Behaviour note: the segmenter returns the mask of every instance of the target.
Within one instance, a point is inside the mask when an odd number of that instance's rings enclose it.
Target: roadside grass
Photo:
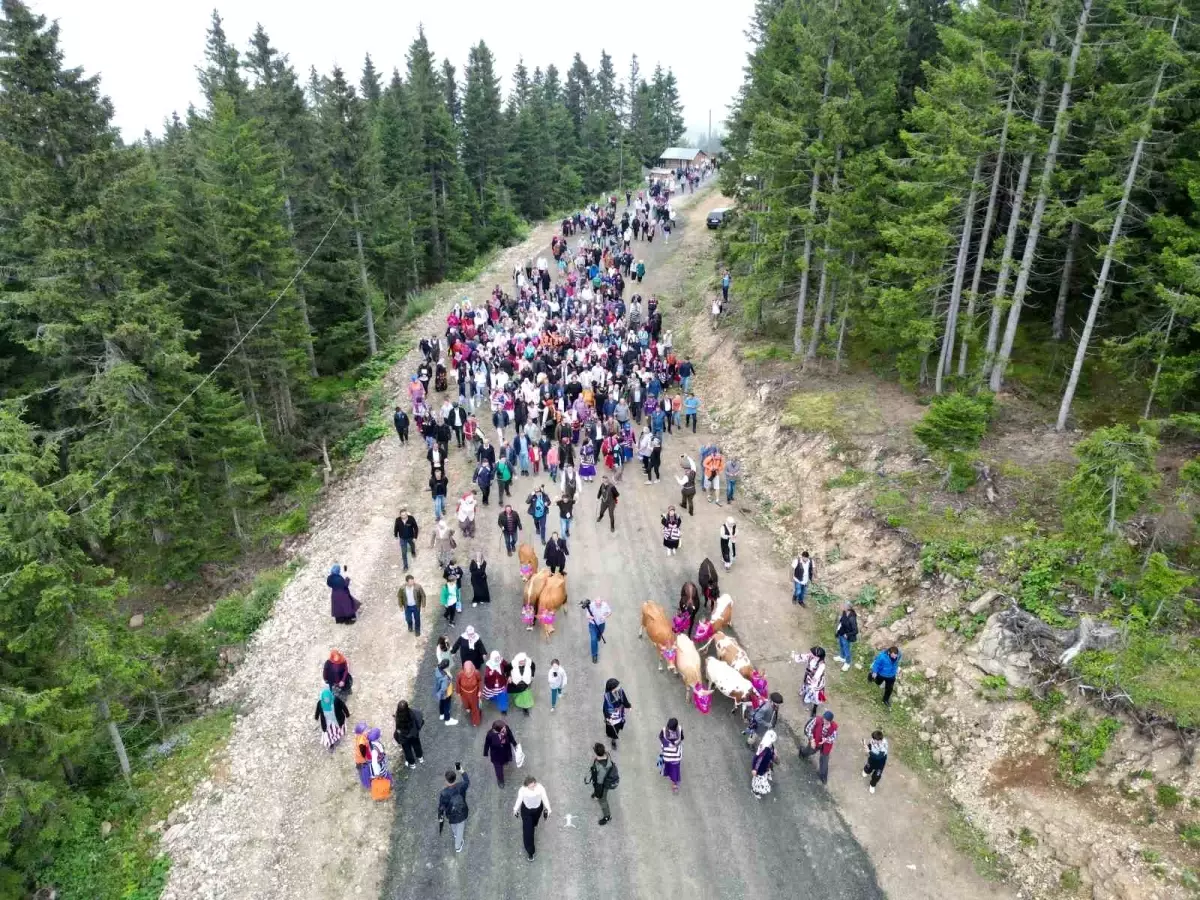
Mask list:
[[[947,832],[955,849],[967,856],[972,862],[977,873],[986,880],[997,882],[1006,880],[1012,872],[1013,865],[1007,857],[991,848],[983,831],[972,823],[961,808],[957,804],[947,820]]]

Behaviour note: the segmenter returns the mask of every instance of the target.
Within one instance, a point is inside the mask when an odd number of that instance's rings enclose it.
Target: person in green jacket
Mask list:
[[[639,259],[635,267],[636,279],[639,283],[643,281],[646,269],[644,261]]]
[[[512,470],[506,458],[502,457],[498,460],[496,467],[496,477],[499,487],[499,499],[502,500],[506,497],[511,497]]]
[[[444,610],[444,616],[450,625],[454,625],[456,613],[461,610],[461,590],[455,577],[451,574],[445,581],[440,592],[440,600]]]

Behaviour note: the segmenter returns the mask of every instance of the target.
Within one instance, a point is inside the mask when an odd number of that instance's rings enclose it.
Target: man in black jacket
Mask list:
[[[417,555],[416,541],[419,535],[419,528],[415,519],[406,509],[402,509],[394,524],[394,536],[399,542],[404,572],[409,569],[409,554],[415,559]]]
[[[463,851],[464,845],[465,826],[469,813],[466,797],[466,793],[469,787],[469,777],[462,769],[461,763],[456,763],[454,770],[445,772],[445,785],[439,795],[438,811],[439,831],[444,822],[449,821],[453,835],[456,854]]]
[[[460,404],[456,402],[451,409],[447,417],[447,422],[452,429],[456,440],[456,446],[461,449],[465,446],[463,429],[466,422],[466,413]]]
[[[516,547],[518,534],[522,529],[522,525],[518,515],[507,503],[498,517],[498,524],[502,531],[508,556],[512,555]]]
[[[611,482],[608,476],[604,476],[598,491],[597,497],[600,502],[599,514],[596,521],[600,522],[607,510],[610,522],[610,532],[615,532],[615,521],[614,517],[615,509],[619,496],[619,492],[615,485]]]

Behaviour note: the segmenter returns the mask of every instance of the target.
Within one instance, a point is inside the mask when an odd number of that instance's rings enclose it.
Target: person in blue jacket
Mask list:
[[[694,395],[689,393],[687,397],[684,401],[685,425],[689,424],[694,435],[697,429],[697,421],[700,402]]]
[[[868,677],[868,683],[884,685],[883,698],[884,705],[890,707],[891,697],[897,676],[902,655],[900,650],[895,646],[891,646],[877,655],[871,667]]]

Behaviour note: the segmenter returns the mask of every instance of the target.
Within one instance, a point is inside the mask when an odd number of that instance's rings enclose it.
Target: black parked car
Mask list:
[[[707,217],[706,224],[709,229],[715,229],[720,227],[732,211],[730,208],[719,208],[711,210]]]

